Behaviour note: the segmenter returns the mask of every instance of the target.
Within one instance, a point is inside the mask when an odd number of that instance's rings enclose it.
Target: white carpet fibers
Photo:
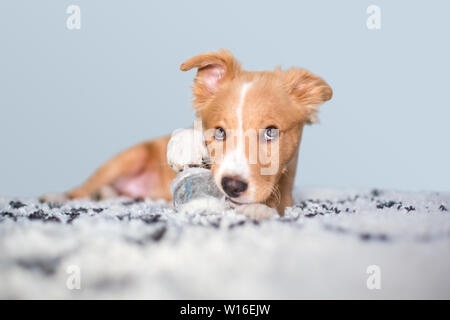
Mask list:
[[[0,198],[0,298],[152,298],[221,299],[376,298],[450,298],[450,195],[434,193],[406,193],[382,191],[340,191],[323,189],[296,193],[296,206],[287,209],[285,217],[258,223],[245,218],[231,210],[223,213],[197,212],[189,215],[176,213],[165,202],[137,201],[123,198],[98,202],[85,200],[71,201],[63,205],[41,204],[35,199],[20,199]],[[380,272],[372,275],[378,277],[381,289],[369,289],[367,267],[377,265]],[[73,285],[79,275],[81,289],[73,289]]]

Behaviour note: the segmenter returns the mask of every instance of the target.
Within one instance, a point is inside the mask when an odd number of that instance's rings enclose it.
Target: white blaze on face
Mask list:
[[[243,109],[247,93],[252,84],[250,83],[244,83],[241,89],[238,103],[236,109],[237,125],[238,123],[237,131],[230,135],[229,140],[227,131],[227,138],[225,142],[227,147],[226,152],[217,175],[217,179],[220,183],[221,179],[226,176],[238,176],[242,179],[248,181],[250,174],[250,169],[248,164],[248,160],[245,154],[245,137],[243,129]],[[235,134],[237,137],[237,141],[235,146],[234,139]],[[250,182],[248,187],[251,187]]]

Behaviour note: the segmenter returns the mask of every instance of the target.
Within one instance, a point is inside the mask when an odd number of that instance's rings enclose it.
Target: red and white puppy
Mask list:
[[[323,79],[303,69],[293,68],[283,72],[279,67],[273,71],[245,71],[229,51],[222,51],[198,55],[181,64],[181,70],[197,69],[193,87],[193,105],[201,125],[196,128],[178,131],[171,137],[167,136],[142,143],[120,153],[102,166],[82,185],[66,193],[67,198],[77,198],[97,195],[108,188],[116,193],[126,196],[171,199],[170,184],[177,171],[189,165],[199,165],[209,160],[214,178],[218,186],[230,201],[236,205],[238,210],[252,217],[267,217],[277,212],[282,216],[286,206],[292,205],[292,192],[296,170],[299,147],[304,125],[316,122],[318,106],[332,97],[332,89]]]

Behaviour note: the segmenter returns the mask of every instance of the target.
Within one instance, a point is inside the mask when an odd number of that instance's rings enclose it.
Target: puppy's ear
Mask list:
[[[317,115],[318,107],[323,103],[331,99],[332,95],[332,89],[323,79],[303,69],[293,68],[284,72],[283,75],[286,86],[289,93],[293,98],[296,104],[304,108],[306,116],[305,123],[310,124],[314,123],[318,121]]]
[[[229,51],[222,49],[219,52],[207,53],[196,56],[184,62],[180,68],[183,71],[187,71],[193,68],[197,68],[198,70],[194,81],[193,92],[195,98],[194,103],[194,107],[198,109],[219,91],[221,86],[227,81],[233,79],[241,69],[239,62],[237,61]]]

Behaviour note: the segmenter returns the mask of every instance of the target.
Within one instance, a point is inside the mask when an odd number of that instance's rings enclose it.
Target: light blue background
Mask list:
[[[228,1],[169,1],[43,0],[37,1],[1,0],[0,9],[0,195],[35,196],[47,191],[63,191],[81,182],[99,165],[117,152],[140,141],[171,132],[175,128],[189,126],[193,119],[190,86],[195,72],[181,73],[178,68],[182,61],[194,55],[223,47],[231,50],[247,69],[271,69],[279,65],[304,67],[324,77],[334,89],[334,99],[322,107],[320,124],[306,128],[301,148],[297,187],[375,187],[408,190],[450,190],[449,171],[450,156],[449,57],[450,3],[446,1]],[[381,7],[382,28],[376,32],[366,28],[366,9],[372,3]],[[66,9],[71,3],[81,6],[81,30],[71,31],[66,28]]]

